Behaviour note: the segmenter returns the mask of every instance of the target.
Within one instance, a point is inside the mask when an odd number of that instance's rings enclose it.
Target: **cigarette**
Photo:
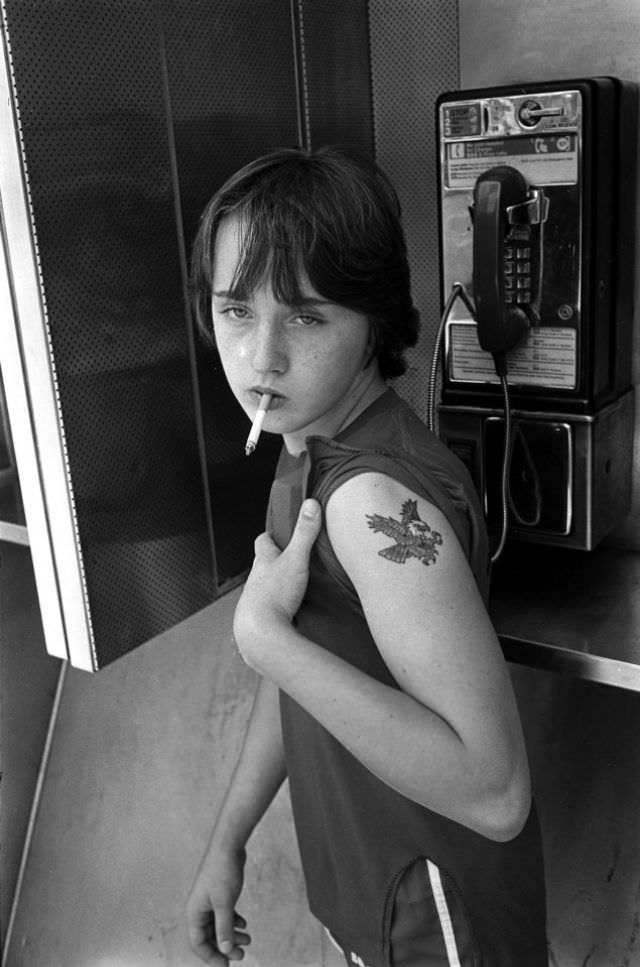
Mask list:
[[[265,392],[262,396],[247,439],[245,447],[245,456],[251,455],[254,451],[258,442],[266,413],[272,401],[272,394]]]

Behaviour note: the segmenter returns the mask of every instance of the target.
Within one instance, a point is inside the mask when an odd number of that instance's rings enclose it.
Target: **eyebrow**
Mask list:
[[[292,304],[296,308],[313,307],[317,307],[325,305],[334,305],[335,303],[330,300],[312,297],[304,297]],[[234,300],[243,298],[237,293],[231,290],[215,290],[211,293],[214,297],[222,299],[230,299]]]

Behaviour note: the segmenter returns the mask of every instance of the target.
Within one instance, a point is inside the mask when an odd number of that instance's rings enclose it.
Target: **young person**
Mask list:
[[[285,442],[269,502],[267,532],[256,540],[255,561],[236,609],[233,632],[243,659],[261,675],[243,748],[187,904],[190,942],[204,962],[221,966],[241,958],[249,937],[235,907],[242,888],[246,841],[287,776],[311,909],[343,950],[348,964],[364,967],[540,967],[547,963],[542,857],[522,734],[508,672],[486,610],[489,570],[486,533],[478,500],[464,468],[387,384],[405,370],[404,350],[416,342],[418,327],[397,198],[387,178],[373,163],[350,152],[327,148],[314,152],[283,150],[257,160],[233,176],[214,197],[203,215],[192,258],[198,320],[211,330],[231,389],[252,421],[262,399],[271,399],[263,427]]]

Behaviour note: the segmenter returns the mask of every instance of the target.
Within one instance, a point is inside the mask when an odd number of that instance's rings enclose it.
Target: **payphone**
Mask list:
[[[448,93],[438,99],[440,242],[444,353],[442,396],[438,410],[440,436],[467,464],[481,493],[490,525],[517,538],[590,550],[622,518],[630,505],[634,394],[631,387],[631,345],[635,226],[636,88],[613,78],[601,77],[546,84],[535,84]]]

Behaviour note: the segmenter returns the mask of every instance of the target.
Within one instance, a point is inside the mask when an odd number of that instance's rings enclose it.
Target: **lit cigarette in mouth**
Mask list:
[[[251,455],[254,451],[258,442],[266,413],[272,401],[272,394],[266,393],[261,396],[261,399],[249,433],[245,447],[245,456]]]

